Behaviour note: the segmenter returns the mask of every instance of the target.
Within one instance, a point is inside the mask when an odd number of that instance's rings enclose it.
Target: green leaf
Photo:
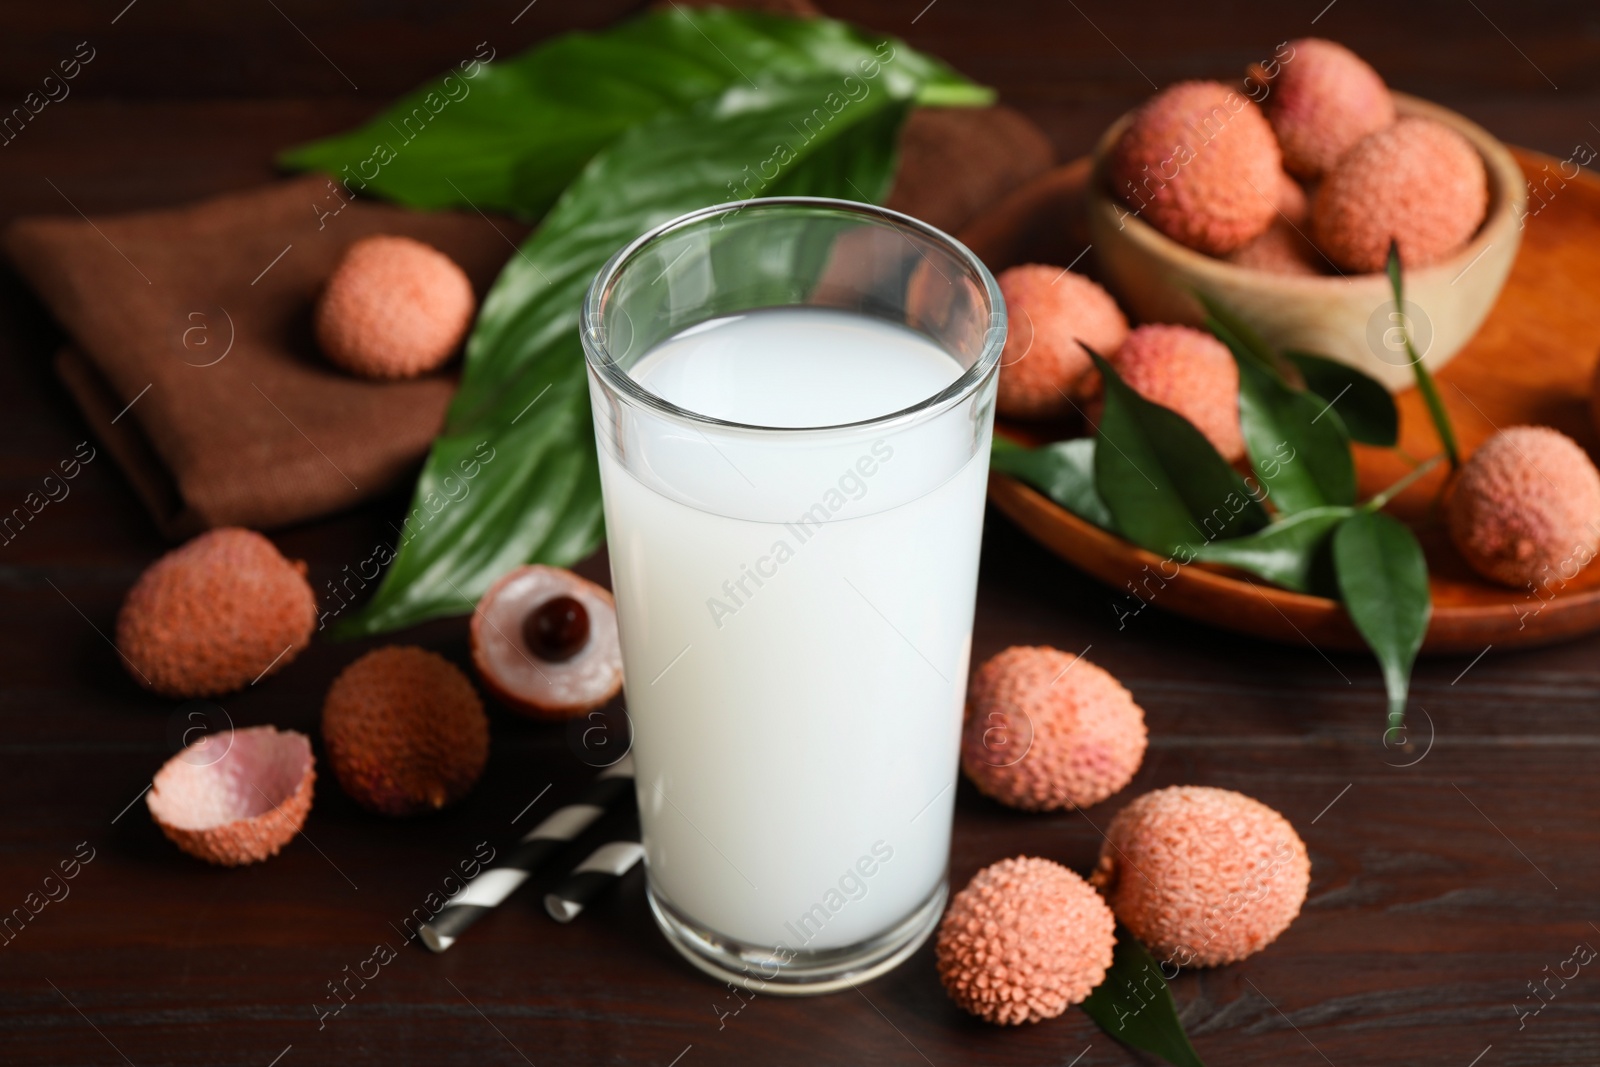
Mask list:
[[[1341,522],[1332,537],[1332,553],[1337,580],[1347,612],[1358,631],[1380,661],[1388,699],[1388,724],[1392,730],[1403,725],[1411,667],[1424,638],[1432,608],[1424,553],[1411,531],[1402,523],[1382,512],[1363,510]]]
[[[639,122],[712,99],[734,86],[754,87],[832,77],[812,106],[821,105],[830,91],[852,103],[879,93],[932,105],[982,105],[994,95],[899,41],[826,18],[799,18],[717,8],[688,10],[673,4],[671,9],[647,13],[599,33],[568,33],[505,61],[480,62],[494,53],[483,44],[448,73],[429,81],[357,129],[286,150],[278,161],[289,169],[325,171],[359,190],[422,208],[466,207],[539,216],[597,153]]]
[[[1267,514],[1234,470],[1197,428],[1177,413],[1146,400],[1125,383],[1107,361],[1091,350],[1089,354],[1104,378],[1104,406],[1099,423],[1094,457],[1096,486],[1118,529],[1133,542],[1153,551],[1169,553],[1195,542],[1236,537],[1267,525]]]
[[[877,91],[845,106],[810,138],[796,131],[837,80],[830,78],[757,89],[739,85],[685,113],[667,113],[634,128],[594,158],[508,265],[485,300],[468,345],[462,383],[418,485],[416,505],[427,509],[428,499],[483,442],[495,452],[458,502],[446,504],[404,544],[374,598],[341,631],[360,634],[389,630],[441,615],[465,613],[496,576],[522,562],[572,563],[597,545],[602,524],[593,432],[578,328],[582,296],[598,270],[614,251],[647,229],[694,209],[726,199],[728,183],[783,142],[793,154],[764,194],[882,198],[893,175],[897,134],[911,99]]]
[[[1197,290],[1193,293],[1206,312],[1205,326],[1239,355],[1254,360],[1263,368],[1282,378],[1282,372],[1276,353],[1255,330],[1224,304],[1204,292]]]
[[[1294,591],[1319,595],[1337,595],[1337,588],[1332,579],[1328,540],[1337,525],[1356,511],[1349,507],[1322,507],[1301,511],[1252,534],[1224,541],[1214,541],[1192,547],[1193,557],[1203,561],[1229,565],[1255,574]]]
[[[1392,395],[1382,384],[1351,365],[1319,355],[1291,350],[1283,354],[1301,373],[1309,390],[1334,407],[1341,417],[1352,439],[1370,445],[1392,447],[1398,440],[1398,412]]]
[[[1119,925],[1113,961],[1104,979],[1081,1004],[1082,1009],[1109,1036],[1133,1049],[1153,1054],[1178,1067],[1204,1067],[1204,1063],[1191,1044],[1179,1018],[1174,1000],[1158,962],[1127,930]]]
[[[1397,241],[1391,239],[1386,268],[1392,291],[1396,314],[1418,389],[1422,395],[1453,471],[1460,466],[1459,452],[1452,423],[1430,372],[1417,352],[1411,339],[1405,312],[1402,271]]]
[[[1254,471],[1270,491],[1269,496],[1281,514],[1290,514],[1312,508],[1353,504],[1357,490],[1356,473],[1345,426],[1331,407],[1311,393],[1291,389],[1278,376],[1230,345],[1239,368],[1241,428]]]
[[[1116,531],[1111,514],[1096,490],[1094,478],[1096,439],[1080,438],[1058,442],[1031,449],[1020,447],[998,436],[994,440],[991,456],[991,469],[1021,479],[1079,517],[1104,529]]]

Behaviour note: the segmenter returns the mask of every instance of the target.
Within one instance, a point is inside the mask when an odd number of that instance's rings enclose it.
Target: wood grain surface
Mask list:
[[[0,1061],[10,1064],[401,1064],[1123,1065],[1138,1062],[1075,1012],[1048,1024],[1002,1032],[964,1017],[940,992],[929,949],[859,992],[800,1002],[758,998],[719,1024],[735,999],[682,964],[652,928],[638,873],[569,927],[548,920],[531,888],[440,958],[406,946],[394,928],[486,841],[499,849],[589,776],[562,733],[495,712],[489,773],[463,805],[437,818],[397,824],[363,814],[324,775],[305,836],[257,869],[210,870],[176,853],[136,801],[170,748],[178,707],[137,690],[105,641],[124,591],[164,545],[104,455],[1,550],[0,914],[39,902],[62,861],[94,857],[0,949]],[[1173,989],[1201,1053],[1215,1065],[1572,1065],[1596,1063],[1600,971],[1550,981],[1581,941],[1600,946],[1598,641],[1423,661],[1416,672],[1412,737],[1382,743],[1382,684],[1365,656],[1256,643],[1151,609],[1118,621],[1111,591],[1067,566],[996,514],[987,525],[974,652],[983,657],[1016,642],[1087,652],[1127,684],[1148,715],[1152,748],[1130,789],[1087,812],[1026,817],[960,787],[951,877],[959,885],[982,865],[1019,852],[1049,856],[1087,871],[1114,810],[1148,788],[1190,782],[1242,789],[1281,810],[1301,829],[1313,859],[1312,889],[1303,915],[1273,947],[1240,965],[1181,976]],[[229,5],[62,1],[9,6],[0,18],[0,99],[9,107],[86,37],[100,50],[65,101],[48,106],[0,155],[0,214],[118,210],[169,204],[266,180],[278,147],[347,126],[489,37],[505,53],[565,27],[601,25],[631,3],[313,5],[305,0]],[[1576,141],[1600,142],[1600,30],[1592,6],[1534,1],[1143,4],[876,0],[832,9],[945,56],[1044,125],[1063,160],[1084,154],[1103,125],[1153,88],[1187,76],[1229,76],[1285,38],[1314,31],[1346,40],[1402,89],[1454,106],[1503,138],[1566,158]],[[9,511],[93,433],[48,369],[61,335],[9,271],[0,275],[0,506]],[[277,678],[222,702],[233,722],[313,730],[332,675],[366,646],[319,642]],[[287,554],[308,560],[317,589],[391,537],[401,498],[276,536]],[[397,954],[333,1017],[328,986],[361,969],[381,943]],[[447,620],[404,635],[466,665],[465,623]],[[603,555],[582,569],[603,579]]]

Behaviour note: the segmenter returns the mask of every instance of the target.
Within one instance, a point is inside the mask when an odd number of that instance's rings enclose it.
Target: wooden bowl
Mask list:
[[[1130,314],[1144,321],[1200,325],[1204,313],[1191,293],[1199,289],[1234,309],[1274,346],[1317,352],[1355,365],[1396,392],[1413,381],[1407,355],[1391,325],[1392,296],[1384,274],[1307,276],[1286,275],[1239,266],[1187,248],[1154,229],[1112,196],[1106,170],[1109,153],[1133,117],[1130,111],[1109,128],[1096,149],[1088,195],[1088,227],[1102,278]],[[1395,93],[1399,115],[1431,118],[1461,133],[1477,150],[1486,164],[1490,196],[1486,217],[1476,236],[1456,254],[1430,267],[1406,271],[1407,309],[1413,340],[1431,370],[1445,365],[1476,332],[1505,281],[1517,253],[1527,201],[1526,185],[1512,153],[1483,129],[1454,112],[1417,98]]]
[[[1529,179],[1559,172],[1566,184],[1541,194],[1538,208],[1528,214],[1520,255],[1484,325],[1437,378],[1465,452],[1500,428],[1531,423],[1554,426],[1595,455],[1598,442],[1589,404],[1600,331],[1600,178],[1586,170],[1569,179],[1559,160],[1518,149],[1512,152]],[[1254,636],[1321,648],[1359,650],[1365,647],[1337,601],[1282,590],[1241,572],[1202,564],[1180,567],[1079,519],[1019,481],[991,474],[990,497],[996,506],[1052,551],[1110,585],[1113,608],[1131,614],[1149,605]],[[1423,653],[1478,653],[1487,646],[1508,647],[1547,643],[1600,629],[1600,564],[1591,565],[1570,582],[1536,592],[1489,585],[1466,567],[1449,542],[1433,504],[1446,479],[1442,469],[1421,480],[1388,508],[1417,532],[1428,559],[1434,610]],[[1090,245],[1086,219],[1091,160],[1085,158],[1040,176],[979,217],[959,235],[995,272],[1024,262],[1072,264]],[[1401,417],[1400,447],[1411,456],[1435,455],[1440,449],[1419,394],[1410,388],[1396,395]],[[1393,450],[1355,447],[1360,493],[1364,497],[1392,483],[1410,469]],[[1062,434],[1067,428],[1002,425],[999,431],[1030,445]]]

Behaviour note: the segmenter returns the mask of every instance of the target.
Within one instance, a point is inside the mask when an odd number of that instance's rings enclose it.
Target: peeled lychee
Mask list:
[[[240,528],[221,528],[204,533],[167,554],[147,568],[127,594],[116,623],[116,643],[133,678],[161,695],[189,698],[223,695],[285,667],[308,643],[316,622],[315,600],[302,562],[289,562],[263,535]]]
[[[155,776],[145,803],[162,832],[186,853],[211,863],[233,867],[271,858],[301,830],[311,806],[315,773],[309,738],[297,732],[262,726],[221,732],[201,738],[167,761]]]
[[[1264,107],[1282,149],[1285,168],[1300,178],[1315,179],[1331,169],[1346,152],[1365,137],[1394,123],[1397,114],[1389,89],[1374,69],[1344,46],[1324,39],[1306,38],[1291,42],[1292,58],[1283,63]]]
[[[1021,419],[1056,418],[1070,413],[1073,402],[1069,399],[1083,374],[1093,366],[1082,344],[1104,354],[1114,352],[1128,333],[1128,322],[1112,297],[1098,284],[1084,276],[1052,266],[1030,264],[1006,269],[997,279],[1006,304],[1009,328],[1002,356],[996,404],[1000,415]]]
[[[413,378],[444,364],[459,346],[472,320],[476,303],[469,278],[453,260],[429,245],[407,237],[380,235],[363,238],[346,249],[316,305],[315,330],[318,344],[331,362],[352,374],[375,379]]]
[[[440,809],[461,799],[479,779],[488,757],[488,722],[480,699],[463,672],[441,656],[414,646],[390,646],[371,651],[345,668],[333,682],[322,710],[322,732],[330,763],[344,791],[363,806],[382,815],[407,816]]]
[[[1178,967],[1216,965],[1237,961],[1272,943],[1297,916],[1309,887],[1310,865],[1306,848],[1291,824],[1274,809],[1235,791],[1209,787],[1177,786],[1153,791],[1134,800],[1110,822],[1091,883],[1100,889],[1118,919],[1159,958]]]
[[[1600,551],[1600,474],[1586,452],[1568,437],[1549,427],[1521,426],[1501,430],[1482,444],[1462,467],[1446,500],[1446,518],[1451,538],[1467,562],[1482,575],[1498,583],[1537,590],[1558,589],[1576,575]]]
[[[1110,673],[1078,656],[1045,647],[1010,647],[990,659],[974,674],[962,747],[962,767],[981,792],[1003,803],[1026,810],[1044,811],[1093,805],[1123,788],[1137,771],[1146,748],[1147,733],[1142,710]]]
[[[1144,103],[1111,151],[1109,172],[1114,193],[1140,217],[1174,240],[1210,255],[1224,255],[1260,234],[1274,217],[1282,167],[1281,154],[1271,127],[1255,103],[1218,82],[1189,81],[1176,84]]]
[[[600,707],[612,699],[623,685],[623,669],[614,601],[611,592],[564,569],[528,564],[503,575],[481,598],[469,627],[473,662],[485,686],[512,709],[537,718],[569,718]]]
[[[1115,919],[1103,900],[1080,876],[1059,864],[1042,858],[1019,857],[998,862],[980,871],[951,902],[937,933],[936,956],[941,981],[950,997],[965,1010],[994,1024],[1013,1025],[1057,1017],[1072,1005],[1082,1002],[1103,980],[1113,958]]]
[[[1341,158],[1318,187],[1311,213],[1312,240],[1342,269],[1354,272],[1377,272],[1385,267],[1391,240],[1397,241],[1402,262],[1407,269],[1425,267],[1451,255],[1473,236],[1485,216],[1488,200],[1487,169],[1475,148],[1460,133],[1432,119],[1406,118],[1363,139]]]
[[[1177,412],[1194,425],[1229,463],[1241,459],[1245,452],[1240,421],[1238,368],[1226,346],[1209,334],[1184,326],[1156,324],[1134,328],[1110,362],[1128,386],[1148,400]],[[1088,408],[1092,422],[1098,422],[1104,399],[1097,395]],[[1093,381],[1097,389],[1104,388],[1097,373]]]

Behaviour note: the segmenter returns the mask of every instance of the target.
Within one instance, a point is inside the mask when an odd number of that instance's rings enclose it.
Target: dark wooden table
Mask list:
[[[325,776],[305,836],[268,864],[231,872],[194,863],[165,842],[136,798],[171,750],[174,706],[134,687],[105,640],[124,590],[164,546],[108,458],[1,550],[0,913],[23,905],[61,861],[93,855],[58,899],[0,947],[0,1061],[19,1064],[681,1064],[1125,1064],[1132,1058],[1079,1014],[1012,1033],[985,1027],[955,1009],[939,989],[929,949],[861,992],[796,1002],[760,997],[719,1026],[732,997],[679,961],[651,925],[638,873],[576,924],[556,926],[527,891],[442,958],[405,944],[395,927],[484,840],[503,848],[528,802],[546,813],[588,777],[562,732],[495,713],[489,773],[467,801],[441,818],[396,823],[364,815]],[[1233,967],[1181,976],[1174,990],[1199,1050],[1216,1064],[1592,1064],[1600,1060],[1600,971],[1542,985],[1583,942],[1600,945],[1598,638],[1538,651],[1423,662],[1415,672],[1413,746],[1383,746],[1379,674],[1367,659],[1245,641],[1148,610],[1119,628],[1108,590],[1074,573],[992,515],[984,550],[975,653],[1027,642],[1083,650],[1129,685],[1150,719],[1151,750],[1131,788],[1087,813],[1024,817],[960,788],[952,876],[958,886],[982,864],[1027,851],[1089,869],[1105,822],[1130,797],[1161,784],[1200,783],[1240,789],[1282,810],[1303,833],[1314,861],[1311,894],[1300,920],[1267,952]],[[85,39],[97,53],[72,88],[0,151],[0,215],[166,205],[267,180],[275,148],[347,126],[488,38],[503,55],[560,29],[604,24],[633,3],[315,5],[302,0],[207,6],[149,0],[10,4],[0,19],[0,104],[9,109]],[[1398,4],[1362,0],[1146,4],[876,0],[837,11],[947,57],[1043,124],[1066,159],[1153,86],[1192,76],[1231,76],[1285,38],[1315,32],[1345,40],[1400,88],[1460,109],[1504,138],[1566,158],[1578,142],[1600,143],[1600,20],[1591,4],[1461,0]],[[94,429],[74,410],[46,364],[61,335],[12,273],[0,274],[0,510],[10,510]],[[358,648],[321,642],[272,683],[222,702],[237,725],[269,722],[314,734],[323,691]],[[314,586],[367,554],[404,503],[398,498],[274,535],[287,554],[309,560]],[[384,943],[399,954],[337,1015],[318,1021],[330,991]],[[405,635],[465,663],[464,624],[449,620]]]

